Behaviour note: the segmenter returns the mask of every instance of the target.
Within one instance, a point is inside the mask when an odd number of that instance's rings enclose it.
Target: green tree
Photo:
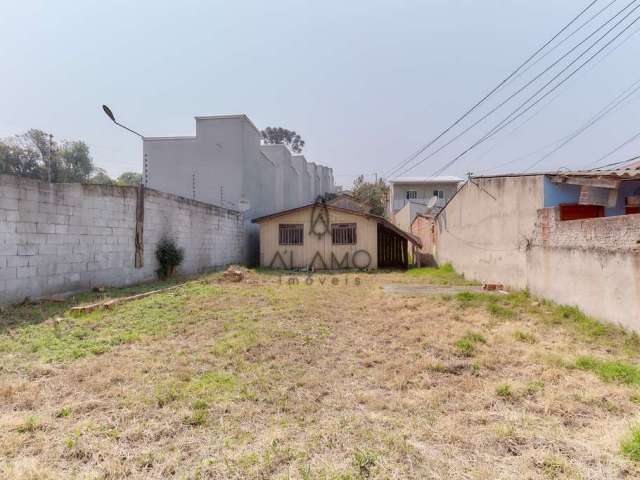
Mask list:
[[[370,207],[370,213],[381,216],[386,216],[389,193],[389,187],[381,178],[375,182],[366,182],[363,175],[361,175],[355,179],[353,185],[353,196],[359,201],[368,204]]]
[[[285,144],[295,153],[301,153],[305,143],[301,136],[294,131],[279,127],[268,127],[260,132],[264,143],[267,144]]]
[[[112,185],[114,182],[109,176],[104,169],[100,168],[95,168],[93,174],[89,180],[89,183],[96,184]]]
[[[38,129],[31,129],[25,133],[0,142],[0,173],[4,173],[35,178],[48,181],[50,168],[51,182],[89,182],[94,174],[104,173],[97,170],[93,163],[88,145],[81,141],[65,141],[61,144],[55,141],[48,133]]]
[[[40,157],[39,152],[34,149],[28,149],[14,144],[0,142],[0,174],[6,174],[34,178],[41,178],[42,172],[42,166],[39,161]]]
[[[142,174],[135,172],[125,172],[116,178],[116,185],[127,186],[139,186],[142,182]]]

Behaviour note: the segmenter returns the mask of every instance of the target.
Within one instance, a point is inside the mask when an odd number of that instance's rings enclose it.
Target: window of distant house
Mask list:
[[[356,223],[341,223],[339,224],[331,224],[332,239],[332,243],[338,245],[351,245],[357,243],[356,230]]]
[[[444,191],[442,190],[434,190],[433,192],[433,196],[435,196],[439,198],[440,199],[444,199]]]
[[[303,245],[303,224],[279,224],[279,245]]]
[[[406,199],[417,199],[417,191],[411,190],[406,192]]]

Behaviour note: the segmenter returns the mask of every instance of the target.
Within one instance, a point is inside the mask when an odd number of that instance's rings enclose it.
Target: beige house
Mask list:
[[[354,268],[371,269],[391,267],[408,267],[409,248],[420,247],[420,240],[409,233],[401,230],[382,217],[364,212],[339,207],[324,203],[316,203],[253,219],[253,222],[260,225],[260,265],[268,268],[287,269],[306,269],[313,270]]]

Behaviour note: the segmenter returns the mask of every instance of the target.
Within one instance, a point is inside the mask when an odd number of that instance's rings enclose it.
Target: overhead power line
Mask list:
[[[512,78],[510,82],[515,80],[520,77],[536,65],[553,52],[558,48],[565,42],[574,36],[578,32],[591,22],[606,10],[618,0],[612,0],[602,8],[592,15],[584,22],[581,24],[558,43],[541,55],[534,61],[530,63],[527,67],[520,71],[517,75]]]
[[[583,9],[545,43],[532,54],[488,93],[472,106],[468,109],[450,125],[439,134],[391,170],[383,175],[387,178],[409,162],[420,155],[431,146],[455,127],[470,114],[501,88],[525,66],[534,58],[548,46],[552,43],[596,3],[599,0],[593,0]]]
[[[631,86],[626,88],[622,93],[617,96],[597,113],[589,120],[569,135],[553,143],[559,143],[550,151],[534,162],[533,165],[537,165],[557,152],[606,116],[617,108],[625,103],[640,90],[640,79],[634,82]]]
[[[532,79],[525,84],[488,112],[440,147],[423,158],[400,174],[404,174],[413,169],[438,153],[475,127],[522,92],[585,43],[638,0],[632,0],[600,26]],[[573,65],[635,11],[640,5],[636,5],[633,9],[628,12],[623,18],[591,44],[557,74],[552,77],[544,86],[531,96],[522,104],[512,114],[525,105]]]
[[[542,87],[526,100],[517,108],[490,130],[482,137],[449,162],[435,172],[433,175],[438,175],[451,166],[461,158],[479,145],[499,132],[507,126],[515,121],[536,105],[571,78],[625,32],[640,19],[640,17],[637,17],[610,40],[568,75],[555,85],[548,91],[523,110],[517,113],[520,110],[540,93],[597,43],[615,28],[640,6],[640,4],[632,10],[621,20],[602,36],[590,47]],[[532,165],[530,168],[536,165]]]
[[[571,82],[565,83],[548,102],[547,102],[506,134],[508,137],[514,134],[535,118],[547,108],[566,91],[569,86],[575,84],[576,78],[573,78]],[[564,140],[565,136],[563,138],[549,143],[527,154],[503,163],[480,170],[481,173],[490,171],[512,164],[536,154]],[[619,48],[627,42],[632,37],[640,32],[640,28],[636,28],[632,32],[611,48],[584,72],[587,73],[598,67],[602,63]],[[504,142],[500,142],[483,152],[476,160],[480,160],[485,157],[496,148],[499,144]]]
[[[629,138],[617,146],[615,148],[588,165],[589,166],[594,165],[609,157],[637,139],[640,138],[640,132],[636,133]],[[596,167],[599,168],[604,168],[602,167]]]

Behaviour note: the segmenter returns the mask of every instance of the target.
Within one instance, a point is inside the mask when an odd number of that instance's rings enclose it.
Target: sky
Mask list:
[[[120,121],[147,136],[195,135],[195,116],[246,113],[258,127],[280,126],[298,131],[306,141],[304,152],[307,159],[333,168],[336,184],[349,185],[356,174],[384,177],[392,168],[440,133],[586,6],[586,0],[467,0],[267,1],[68,1],[4,0],[0,17],[0,138],[38,128],[52,133],[56,139],[86,140],[96,164],[114,177],[125,171],[141,171],[142,146],[140,139],[111,124],[100,108],[103,103],[109,105]],[[456,175],[523,171],[546,152],[540,148],[572,133],[639,77],[640,33],[577,73],[542,110],[530,119],[515,131],[518,121],[459,159],[443,174]],[[640,130],[640,102],[637,94],[559,151],[534,167],[536,171],[586,167]],[[430,175],[464,151],[519,104],[514,102],[405,175]],[[516,89],[571,46],[567,42],[508,87]],[[614,162],[640,153],[640,139],[602,162]],[[591,31],[629,2],[618,0],[590,25]],[[485,105],[479,115],[500,102],[500,96]],[[611,0],[599,0],[589,13],[605,6]]]

